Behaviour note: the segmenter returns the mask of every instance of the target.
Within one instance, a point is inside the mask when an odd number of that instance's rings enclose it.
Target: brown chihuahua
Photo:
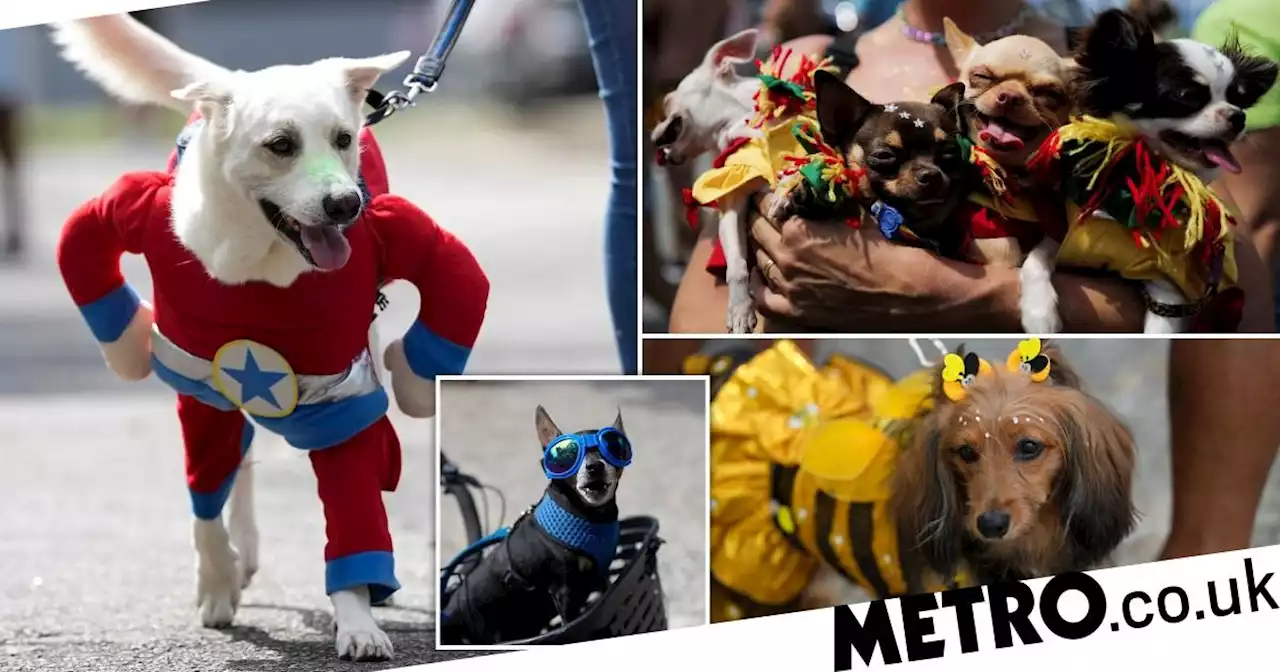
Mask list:
[[[1066,123],[1073,109],[1072,82],[1073,62],[1060,56],[1046,43],[1031,36],[1013,35],[982,45],[959,29],[950,19],[944,19],[947,45],[959,69],[959,80],[965,88],[960,117],[967,137],[1000,165],[1007,177],[1007,185],[1031,199],[1041,198],[1042,189],[1026,170],[1026,162],[1054,130]],[[1033,249],[1024,249],[1016,237],[973,238],[963,255],[974,262],[1020,267],[1023,287],[1021,306],[1023,327],[1029,333],[1057,333],[1061,327],[1051,275],[1060,242],[1045,234]],[[1042,222],[1046,230],[1059,228],[1048,222]]]
[[[824,141],[840,153],[848,167],[866,167],[866,180],[853,200],[867,210],[878,201],[900,213],[918,237],[937,243],[946,232],[943,224],[964,193],[964,186],[956,176],[963,174],[956,137],[958,130],[955,111],[960,102],[964,85],[954,84],[939,91],[929,103],[899,102],[877,105],[868,101],[832,73],[820,71],[815,74],[816,113]],[[788,214],[807,214],[806,197],[791,196],[792,203],[778,207]]]

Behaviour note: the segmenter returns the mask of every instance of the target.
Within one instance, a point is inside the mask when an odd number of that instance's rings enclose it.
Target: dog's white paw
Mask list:
[[[394,654],[393,646],[389,637],[378,626],[373,617],[367,588],[362,588],[335,591],[330,597],[334,607],[335,641],[336,652],[340,659],[360,662],[390,660]]]
[[[744,283],[729,283],[729,297],[726,324],[728,332],[736,334],[752,333],[756,326],[757,315],[751,299],[749,290]]]
[[[397,339],[388,345],[384,353],[384,362],[390,374],[391,384],[398,407],[407,415],[414,418],[430,418],[435,416],[435,381],[420,377],[410,368],[401,339]]]
[[[228,535],[219,518],[211,521],[195,520],[194,533],[197,556],[197,605],[202,625],[211,628],[224,628],[230,626],[239,605],[241,586],[241,574],[238,566],[236,552],[232,549]]]
[[[249,586],[259,567],[259,533],[256,524],[253,507],[253,470],[249,455],[247,453],[236,476],[229,499],[228,528],[230,541],[237,556],[238,584],[242,590]]]
[[[1058,334],[1062,328],[1062,323],[1057,307],[1058,298],[1052,283],[1056,245],[1051,246],[1043,245],[1033,250],[1028,256],[1020,270],[1021,288],[1020,307],[1023,329],[1029,334]]]
[[[769,201],[765,214],[768,220],[777,224],[785,221],[791,217],[794,213],[793,204],[789,197],[784,195],[775,194]]]
[[[110,370],[120,378],[127,381],[138,381],[147,378],[151,372],[151,331],[153,323],[153,312],[149,303],[142,301],[131,321],[119,338],[115,342],[101,344],[102,354]]]

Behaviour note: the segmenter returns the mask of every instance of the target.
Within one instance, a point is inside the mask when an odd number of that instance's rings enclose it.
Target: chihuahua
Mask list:
[[[879,207],[891,208],[909,222],[916,237],[943,250],[958,244],[943,225],[965,192],[959,149],[956,139],[958,129],[955,111],[960,102],[962,86],[954,83],[938,91],[929,103],[899,102],[877,105],[868,101],[837,76],[824,70],[814,74],[817,116],[824,141],[839,152],[846,165],[866,167],[866,191],[860,204],[867,210],[882,212]],[[786,212],[788,207],[803,209],[803,202],[791,206],[777,205],[776,210]],[[890,232],[882,216],[881,227],[888,236]]]
[[[1067,122],[1072,111],[1071,82],[1072,62],[1059,56],[1048,44],[1031,36],[1013,35],[982,45],[959,29],[950,19],[944,19],[947,45],[958,68],[964,94],[961,117],[965,133],[975,146],[989,154],[1014,182],[1014,186],[1035,199],[1038,187],[1025,170],[1027,161],[1053,131]],[[1061,326],[1051,277],[1060,242],[1045,234],[1031,251],[1022,249],[1016,237],[974,239],[965,251],[966,258],[982,263],[1020,266],[1022,286],[1021,310],[1023,326],[1028,333],[1057,333]]]
[[[758,79],[738,74],[735,67],[750,60],[757,48],[758,30],[748,29],[713,45],[700,65],[688,74],[664,101],[667,117],[652,132],[660,164],[679,164],[712,151],[723,152],[739,139],[753,135],[749,125],[754,109],[753,97],[759,89]],[[744,224],[751,194],[736,192],[719,204],[722,212],[717,233],[726,258],[726,282],[729,288],[728,313],[725,325],[730,333],[749,333],[756,328],[756,314],[751,302]]]
[[[1275,85],[1278,67],[1275,61],[1246,53],[1234,37],[1219,49],[1187,38],[1158,41],[1149,25],[1121,10],[1109,10],[1099,15],[1084,37],[1075,56],[1081,111],[1096,117],[1118,121],[1137,130],[1157,153],[1175,164],[1196,174],[1207,185],[1223,170],[1234,173],[1242,170],[1230,147],[1245,133],[1245,112]],[[1174,333],[1186,331],[1188,316],[1167,316],[1149,309],[1144,329],[1148,333]],[[1170,282],[1154,281],[1144,284],[1148,299],[1158,304],[1181,305],[1188,299]]]
[[[580,615],[594,593],[603,593],[608,587],[610,566],[616,553],[620,533],[616,492],[622,473],[631,460],[631,446],[624,429],[620,409],[611,427],[563,434],[543,407],[536,407],[535,426],[542,456],[541,467],[550,481],[540,501],[517,519],[503,540],[464,576],[443,607],[440,622],[440,641],[444,644],[497,644],[538,636],[558,617],[563,625]]]

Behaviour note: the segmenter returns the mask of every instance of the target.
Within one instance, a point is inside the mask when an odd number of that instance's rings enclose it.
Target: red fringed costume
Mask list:
[[[146,257],[154,284],[154,326],[151,333],[152,371],[178,393],[177,406],[186,454],[188,484],[195,516],[209,520],[219,517],[254,429],[245,416],[309,453],[326,519],[326,592],[367,585],[376,601],[399,589],[381,492],[395,489],[400,474],[400,444],[386,413],[390,404],[371,355],[368,334],[381,282],[406,280],[416,285],[422,308],[402,342],[410,370],[424,379],[463,371],[488,306],[488,280],[468,248],[409,201],[389,193],[385,164],[371,131],[361,131],[361,176],[366,198],[365,210],[346,232],[352,251],[349,261],[336,271],[305,273],[285,289],[257,281],[231,287],[212,280],[202,264],[177,240],[170,222],[170,197],[183,144],[171,156],[166,170],[124,174],[104,193],[79,207],[65,224],[57,250],[59,268],[72,297],[100,344],[119,340],[140,308],[140,300],[121,275],[120,258],[126,252]],[[196,120],[185,134],[199,132]]]

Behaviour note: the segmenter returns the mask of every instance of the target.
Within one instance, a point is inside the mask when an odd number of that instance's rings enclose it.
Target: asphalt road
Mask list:
[[[399,492],[387,497],[402,589],[396,606],[377,613],[396,646],[397,659],[389,665],[350,665],[335,661],[323,585],[323,520],[306,457],[263,431],[255,445],[262,566],[230,631],[201,630],[194,611],[194,569],[187,497],[173,397],[157,380],[125,384],[111,377],[58,278],[52,256],[59,225],[75,206],[108,186],[120,172],[162,166],[170,148],[165,142],[120,141],[99,146],[33,150],[24,179],[31,195],[34,253],[23,267],[0,267],[0,670],[155,671],[380,669],[449,658],[432,650],[432,609],[436,579],[432,542],[434,479],[433,423],[392,415],[404,444],[404,472]],[[479,107],[449,110],[437,103],[387,121],[380,136],[394,189],[415,201],[470,245],[492,280],[490,311],[469,369],[479,373],[615,373],[618,368],[603,289],[602,224],[608,186],[607,159],[600,102],[588,98],[557,110],[558,126],[537,119],[495,120]],[[384,343],[405,330],[416,311],[412,287],[391,289],[391,310],[380,319]],[[151,293],[145,265],[129,258],[124,271],[143,296]],[[547,273],[548,261],[574,259],[573,272]]]
[[[666,595],[670,628],[706,624],[707,528],[706,385],[699,379],[670,381],[532,382],[467,381],[443,383],[440,404],[441,448],[461,470],[502,491],[506,501],[506,517],[499,522],[498,498],[489,495],[491,529],[512,523],[522,510],[537,503],[548,483],[538,464],[541,454],[534,423],[535,409],[540,403],[563,432],[608,426],[621,409],[624,427],[636,454],[619,481],[617,500],[621,517],[646,514],[659,520],[659,536],[665,540],[658,553],[660,578]],[[456,503],[451,497],[441,497],[439,542],[441,559],[446,562],[466,546],[467,541]]]

